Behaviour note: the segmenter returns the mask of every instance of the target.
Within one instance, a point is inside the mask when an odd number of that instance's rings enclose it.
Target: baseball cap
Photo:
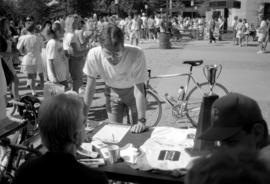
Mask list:
[[[209,141],[219,141],[224,140],[232,136],[241,130],[244,125],[250,124],[254,124],[261,121],[264,121],[260,108],[257,102],[249,97],[241,94],[235,93],[229,93],[229,94],[218,99],[213,103],[211,111],[211,126],[197,138]]]

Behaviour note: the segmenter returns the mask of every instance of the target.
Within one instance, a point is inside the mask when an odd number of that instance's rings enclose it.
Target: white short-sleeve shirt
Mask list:
[[[49,64],[49,60],[54,60],[53,65],[54,67],[57,80],[61,82],[67,80],[67,60],[65,56],[63,48],[61,43],[53,39],[52,39],[50,40],[49,40],[46,46],[46,53],[47,63],[46,61],[47,67],[47,72],[49,80],[51,81],[53,80],[52,76],[52,72],[50,69]]]
[[[114,88],[129,88],[136,84],[143,83],[147,80],[147,70],[145,56],[142,50],[136,47],[125,45],[122,57],[120,63],[114,65],[110,64],[102,52],[102,47],[96,47],[90,50],[87,56],[85,65],[83,71],[87,75],[93,77],[97,77],[97,75],[100,75],[107,85]]]

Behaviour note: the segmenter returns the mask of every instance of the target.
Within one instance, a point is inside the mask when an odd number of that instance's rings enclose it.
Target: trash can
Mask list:
[[[204,29],[198,29],[197,33],[198,35],[197,36],[198,40],[203,40],[204,38]]]
[[[160,32],[159,39],[159,48],[162,49],[169,49],[171,48],[170,37],[170,33],[168,33],[162,32],[161,34]]]

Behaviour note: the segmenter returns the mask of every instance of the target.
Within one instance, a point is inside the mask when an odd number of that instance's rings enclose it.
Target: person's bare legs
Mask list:
[[[14,76],[14,80],[11,84],[11,90],[13,97],[14,100],[18,100],[19,98],[19,93],[18,89],[19,81],[18,77],[15,75]]]
[[[29,78],[31,93],[32,91],[32,95],[36,95],[35,88],[35,79],[36,75],[32,73],[28,73],[27,76],[28,80]]]
[[[44,87],[44,74],[43,73],[39,73],[38,75],[40,80],[40,86],[42,90]]]

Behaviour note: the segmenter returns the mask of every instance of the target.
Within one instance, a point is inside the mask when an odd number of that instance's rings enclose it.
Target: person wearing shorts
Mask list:
[[[128,106],[132,115],[132,125],[131,132],[139,133],[145,130],[145,126],[146,118],[145,120],[146,102],[144,88],[144,84],[147,79],[147,73],[145,56],[142,50],[136,47],[124,45],[124,34],[120,28],[113,24],[107,24],[102,31],[100,37],[100,46],[92,49],[88,53],[83,71],[88,76],[85,94],[85,102],[89,108],[90,106],[95,92],[96,82],[96,77],[99,75],[105,82],[106,109],[110,122],[122,123],[123,119],[125,106]]]

